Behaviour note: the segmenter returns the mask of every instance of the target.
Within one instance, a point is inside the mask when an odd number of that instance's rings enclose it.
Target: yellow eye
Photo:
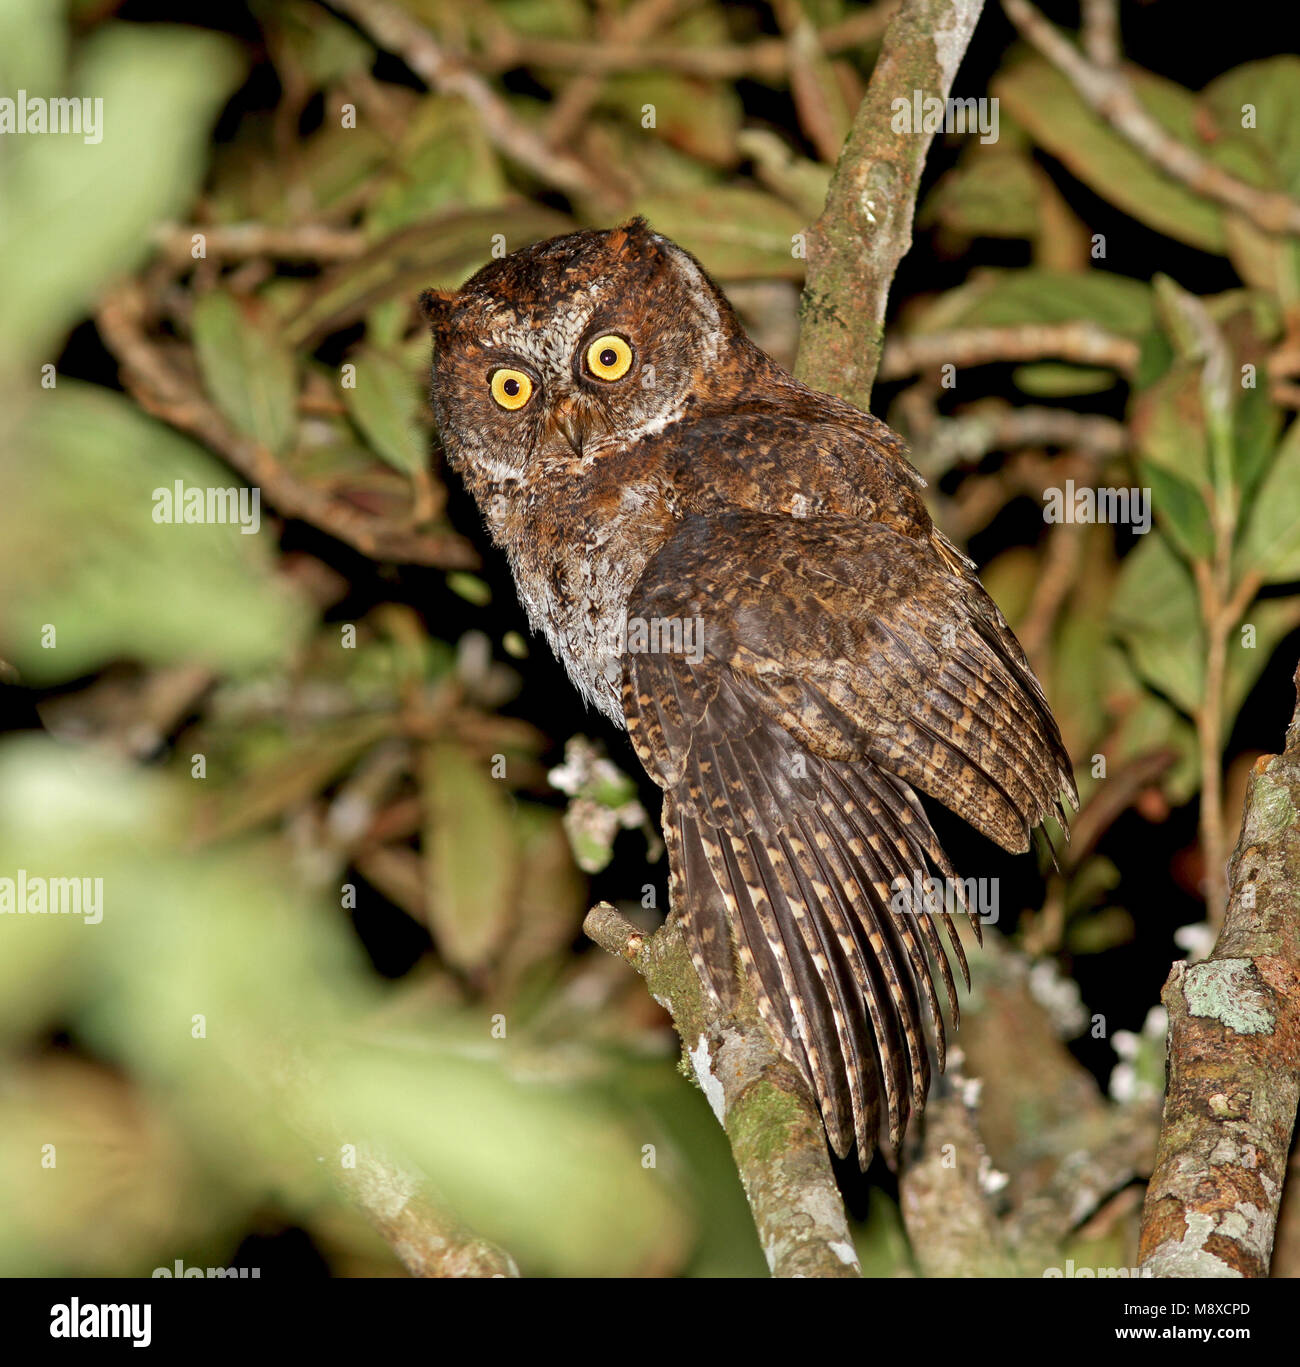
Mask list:
[[[524,372],[514,369],[502,368],[493,372],[490,379],[490,391],[495,402],[502,408],[512,411],[520,409],[528,403],[533,391],[533,382]]]
[[[589,345],[586,352],[586,362],[588,370],[594,377],[606,381],[615,381],[621,379],[631,367],[633,355],[630,345],[621,337],[615,334],[609,334],[598,338]]]

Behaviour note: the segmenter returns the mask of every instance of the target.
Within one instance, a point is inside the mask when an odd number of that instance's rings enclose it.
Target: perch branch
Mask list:
[[[1168,1083],[1157,1161],[1146,1196],[1139,1253],[1145,1272],[1160,1277],[1267,1276],[1300,1089],[1300,705],[1296,706],[1282,755],[1262,757],[1253,768],[1246,798],[1241,835],[1230,868],[1231,893],[1223,930],[1210,958],[1198,964],[1176,963],[1161,995],[1170,1017]]]
[[[796,374],[814,387],[832,391],[866,411],[883,349],[883,329],[888,293],[900,260],[910,248],[916,197],[932,133],[893,131],[893,101],[903,99],[911,106],[914,90],[946,100],[980,13],[983,0],[911,0],[899,8],[885,32],[881,53],[834,173],[823,213],[807,234],[808,275],[802,301],[802,325]]]
[[[644,978],[653,996],[669,1011],[698,1081],[726,1132],[770,1270],[774,1276],[853,1277],[861,1273],[829,1158],[819,1111],[804,1078],[777,1050],[747,993],[735,1015],[720,1015],[702,986],[676,920],[672,919],[653,935],[646,935],[606,902],[589,911],[583,929],[600,947],[627,960]]]

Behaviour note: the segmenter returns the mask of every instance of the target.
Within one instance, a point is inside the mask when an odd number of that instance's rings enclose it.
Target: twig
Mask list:
[[[519,1277],[519,1270],[510,1254],[468,1230],[430,1196],[421,1180],[386,1158],[364,1153],[355,1169],[339,1169],[335,1177],[339,1187],[355,1202],[412,1276],[426,1278]]]
[[[130,284],[105,298],[95,318],[100,334],[121,365],[125,385],[144,410],[201,440],[264,494],[268,502],[284,515],[308,521],[374,559],[451,568],[476,568],[480,561],[471,543],[453,533],[425,533],[361,511],[326,493],[299,482],[259,443],[240,436],[148,337],[144,327],[144,299],[138,285]]]
[[[586,934],[604,949],[625,959],[642,975],[655,998],[669,1011],[698,1081],[727,1134],[767,1261],[774,1276],[853,1277],[860,1271],[829,1158],[820,1115],[808,1085],[798,1071],[778,1053],[749,996],[735,1016],[720,1016],[700,983],[677,922],[672,918],[652,936],[647,936],[606,902],[592,908],[583,924]]]
[[[1076,582],[1085,539],[1088,529],[1083,523],[1067,523],[1050,529],[1031,598],[1022,618],[1016,623],[1016,633],[1038,676],[1043,679],[1047,672],[1052,633],[1059,614]]]
[[[551,148],[559,147],[573,140],[604,85],[604,76],[594,73],[578,73],[555,99],[545,129],[546,142]],[[680,0],[636,0],[627,10],[616,17],[607,36],[613,42],[625,42],[633,46],[648,38],[674,16]]]
[[[192,251],[195,237],[202,236],[206,257],[227,260],[266,256],[284,260],[342,260],[360,256],[371,243],[361,230],[335,228],[324,224],[306,223],[283,227],[256,222],[223,225],[204,225],[160,224],[154,232],[154,240],[171,262],[184,264],[193,260]]]
[[[987,1276],[1014,1276],[1017,1270],[981,1180],[988,1165],[984,1146],[969,1110],[958,1092],[945,1087],[946,1094],[933,1098],[926,1108],[922,1148],[904,1166],[899,1179],[900,1209],[918,1268],[924,1277]]]
[[[1120,50],[1118,5],[1117,0],[1081,0],[1081,36],[1082,44],[1090,59],[1098,68],[1111,69],[1118,65]]]
[[[1127,376],[1136,368],[1140,351],[1138,343],[1110,332],[1092,322],[1083,320],[1054,324],[1026,324],[1002,327],[981,327],[889,338],[878,378],[890,381],[946,364],[963,367],[999,362],[1020,362],[1056,357],[1078,364],[1110,367]]]
[[[1004,10],[1026,39],[1071,82],[1082,101],[1163,173],[1217,203],[1242,213],[1264,232],[1300,234],[1300,203],[1283,192],[1260,190],[1237,179],[1164,130],[1144,109],[1130,81],[1118,65],[1108,70],[1086,59],[1028,0],[1003,0]]]
[[[761,38],[748,44],[706,46],[630,43],[617,41],[594,43],[518,35],[501,27],[488,36],[484,53],[472,59],[475,68],[494,73],[517,67],[550,68],[581,73],[606,74],[655,70],[720,80],[753,79],[775,83],[786,77],[791,53],[785,39]],[[820,50],[829,56],[879,40],[901,0],[882,0],[817,33]]]
[[[773,9],[789,46],[789,80],[800,127],[816,149],[821,160],[832,164],[840,154],[850,127],[851,113],[841,96],[832,70],[818,40],[818,36],[801,0],[774,0]]]
[[[893,131],[894,99],[912,100],[914,90],[945,100],[980,14],[983,0],[913,0],[899,9],[886,31],[880,56],[831,182],[824,212],[807,234],[808,276],[802,302],[802,327],[796,374],[814,387],[835,392],[864,410],[868,407],[883,345],[883,326],[888,294],[899,262],[910,248],[917,192],[932,133]]]
[[[348,16],[383,48],[398,55],[430,88],[464,98],[477,112],[487,137],[503,156],[555,189],[614,209],[608,182],[568,153],[552,147],[528,125],[520,122],[505,101],[484,79],[461,60],[447,53],[429,30],[390,0],[330,0],[332,7]]]
[[[1267,1276],[1300,1088],[1300,775],[1300,707],[1298,703],[1282,755],[1264,757],[1255,764],[1247,791],[1241,834],[1231,867],[1231,899],[1222,933],[1208,961],[1175,964],[1161,996],[1170,1016],[1169,1078],[1157,1161],[1146,1196],[1140,1250],[1144,1271],[1156,1276]]]

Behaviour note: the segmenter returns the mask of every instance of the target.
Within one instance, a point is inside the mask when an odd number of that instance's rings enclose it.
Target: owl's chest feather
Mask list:
[[[517,507],[496,534],[507,553],[521,600],[534,629],[542,631],[582,696],[620,726],[624,725],[621,688],[628,599],[647,564],[671,533],[675,518],[656,481],[622,483],[598,479],[578,482],[566,493],[551,487],[544,502]]]

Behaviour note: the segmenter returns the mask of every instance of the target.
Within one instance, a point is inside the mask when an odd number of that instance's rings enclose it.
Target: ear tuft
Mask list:
[[[616,254],[626,254],[630,243],[643,240],[649,236],[651,231],[647,221],[642,215],[635,215],[611,231],[608,241],[609,248]]]
[[[457,292],[453,291],[428,289],[422,292],[418,300],[420,313],[435,334],[445,329],[458,300]]]

